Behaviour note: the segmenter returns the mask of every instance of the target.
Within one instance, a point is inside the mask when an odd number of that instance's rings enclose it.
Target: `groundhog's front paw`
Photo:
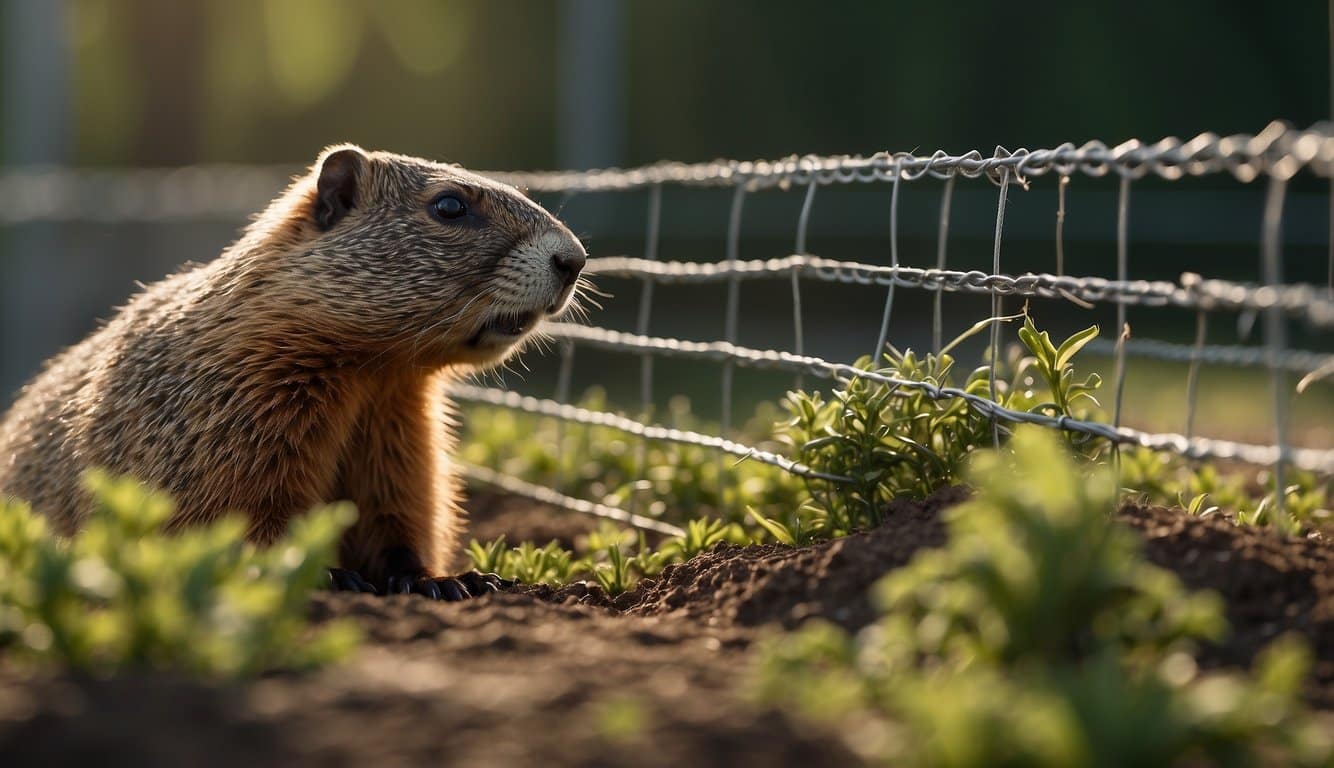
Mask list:
[[[504,579],[495,574],[484,574],[474,571],[454,577],[433,578],[411,575],[391,575],[387,582],[387,594],[417,594],[432,599],[453,602],[477,597],[514,586],[516,582]]]
[[[332,591],[378,594],[379,592],[377,588],[362,578],[356,571],[334,567],[328,569]]]
[[[482,573],[475,570],[453,578],[463,584],[473,597],[514,587],[518,582],[502,578],[496,573]]]
[[[465,600],[472,596],[463,584],[454,579],[446,578],[433,578],[419,575],[403,574],[389,575],[387,582],[387,594],[417,594],[434,600],[455,601]]]

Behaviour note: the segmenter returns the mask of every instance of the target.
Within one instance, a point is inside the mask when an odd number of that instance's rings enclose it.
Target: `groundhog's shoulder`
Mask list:
[[[0,482],[20,459],[42,462],[55,458],[52,454],[79,454],[87,451],[85,435],[94,406],[104,401],[110,387],[131,391],[147,391],[153,384],[153,365],[126,366],[121,364],[132,357],[142,362],[163,361],[163,352],[174,348],[171,337],[183,334],[187,304],[198,299],[201,267],[193,265],[138,293],[89,336],[50,359],[39,373],[19,392],[13,405],[0,421],[0,463]],[[184,356],[196,356],[204,350],[183,350]],[[146,386],[136,386],[130,379],[141,378]]]

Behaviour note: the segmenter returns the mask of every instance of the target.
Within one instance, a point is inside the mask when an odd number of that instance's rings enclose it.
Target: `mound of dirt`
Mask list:
[[[1275,638],[1287,632],[1297,632],[1307,639],[1315,658],[1308,695],[1314,705],[1334,710],[1334,543],[1326,539],[1281,537],[1260,529],[1241,526],[1219,517],[1199,519],[1170,508],[1125,506],[1119,517],[1144,536],[1146,556],[1155,564],[1175,572],[1190,589],[1213,589],[1223,597],[1231,632],[1222,645],[1204,649],[1200,661],[1207,666],[1250,666],[1256,654]]]
[[[658,579],[646,580],[633,592],[616,601],[616,607],[630,614],[692,619],[713,626],[755,627],[773,623],[790,629],[809,617],[818,616],[853,630],[865,625],[875,617],[867,593],[870,586],[888,571],[906,564],[919,549],[942,546],[946,535],[939,511],[967,498],[969,491],[960,487],[943,488],[922,502],[899,500],[893,501],[882,525],[870,531],[801,548],[772,545],[739,547],[721,546],[680,565],[669,566]]]
[[[0,749],[5,765],[278,765],[296,762],[335,765],[690,765],[857,764],[856,758],[830,739],[747,701],[742,690],[748,648],[764,626],[792,627],[815,615],[854,629],[873,619],[866,588],[924,548],[939,546],[946,538],[939,511],[967,496],[962,489],[946,489],[919,503],[899,502],[878,529],[806,547],[718,547],[613,600],[595,586],[525,587],[465,603],[441,604],[410,596],[319,595],[311,608],[316,619],[351,618],[362,627],[367,640],[348,664],[312,674],[280,674],[239,686],[214,686],[152,674],[126,675],[108,680],[30,674],[0,667]],[[1298,631],[1310,640],[1318,665],[1308,696],[1314,705],[1334,709],[1334,546],[1327,541],[1294,540],[1161,508],[1126,507],[1120,517],[1143,535],[1149,558],[1179,574],[1189,587],[1214,589],[1223,596],[1234,631],[1223,645],[1205,650],[1203,661],[1210,666],[1247,666],[1265,642],[1286,631]],[[511,540],[573,537],[576,522],[517,500],[491,498],[472,510],[478,525],[507,525]]]

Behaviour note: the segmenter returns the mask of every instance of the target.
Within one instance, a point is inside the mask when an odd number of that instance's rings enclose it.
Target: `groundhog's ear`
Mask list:
[[[314,212],[315,221],[321,230],[327,231],[338,223],[357,204],[358,186],[364,182],[369,159],[357,148],[340,148],[326,154],[320,164]]]

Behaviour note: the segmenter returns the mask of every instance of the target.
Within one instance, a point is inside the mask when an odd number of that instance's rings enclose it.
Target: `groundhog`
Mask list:
[[[345,537],[331,579],[336,590],[416,592],[436,599],[459,599],[496,585],[494,580],[445,578],[442,570],[458,542],[464,520],[451,454],[455,447],[446,383],[457,376],[498,364],[517,350],[542,319],[563,313],[571,304],[587,254],[579,241],[561,222],[518,190],[451,165],[344,145],[330,148],[242,232],[238,241],[210,263],[191,266],[143,290],[88,339],[56,356],[22,392],[0,425],[0,494],[27,501],[65,535],[75,533],[92,508],[82,478],[90,467],[128,475],[170,492],[177,503],[171,527],[204,523],[231,512],[246,515],[249,539],[262,545],[276,540],[294,517],[322,503],[350,499],[360,515]]]

